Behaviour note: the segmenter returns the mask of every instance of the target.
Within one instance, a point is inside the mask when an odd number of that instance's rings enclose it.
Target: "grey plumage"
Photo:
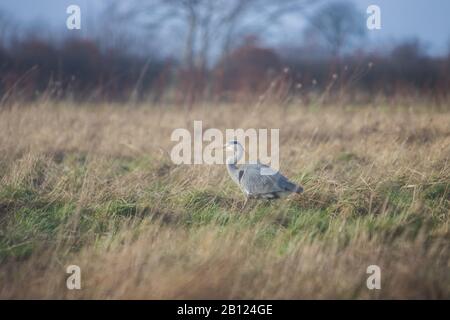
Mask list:
[[[303,188],[295,184],[290,181],[280,173],[261,163],[251,164],[236,165],[237,161],[242,157],[243,149],[241,145],[236,141],[231,141],[226,145],[234,148],[234,157],[227,159],[227,166],[228,172],[232,179],[241,189],[245,194],[247,198],[260,198],[271,199],[283,197],[293,193],[299,193],[303,192]],[[272,174],[262,174],[266,173],[270,170]]]

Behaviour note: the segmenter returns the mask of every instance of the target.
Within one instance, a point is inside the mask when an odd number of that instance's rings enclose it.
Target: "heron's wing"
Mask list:
[[[276,192],[284,190],[278,186],[277,181],[277,174],[271,175],[261,175],[261,165],[257,164],[248,164],[250,165],[245,165],[243,169],[244,171],[241,181],[241,185],[251,194],[256,194],[271,193]]]
[[[290,181],[285,177],[282,175],[278,173],[278,180],[277,182],[279,187],[287,191],[295,192],[299,192],[299,187],[295,184]]]
[[[280,173],[265,165],[258,163],[256,164],[248,164],[243,167],[244,172],[240,180],[241,185],[251,194],[271,193],[275,192],[286,191],[295,192],[298,190],[298,186],[290,181],[284,176]]]

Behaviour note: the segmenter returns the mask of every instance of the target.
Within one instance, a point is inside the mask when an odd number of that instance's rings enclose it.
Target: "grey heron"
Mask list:
[[[270,199],[275,199],[287,196],[292,193],[303,193],[303,188],[293,183],[277,171],[274,170],[268,166],[258,162],[253,164],[243,164],[238,167],[237,163],[243,156],[244,150],[241,144],[237,140],[233,140],[224,145],[227,150],[231,149],[233,151],[233,155],[226,160],[227,169],[230,176],[234,182],[238,185],[245,195],[246,199],[243,207],[244,209],[249,198]]]

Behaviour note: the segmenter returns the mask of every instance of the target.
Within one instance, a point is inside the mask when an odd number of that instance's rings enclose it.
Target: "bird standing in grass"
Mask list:
[[[303,188],[293,183],[277,171],[274,170],[268,166],[260,163],[250,164],[243,164],[238,167],[237,163],[243,156],[244,150],[241,144],[237,140],[233,140],[225,144],[226,150],[233,150],[233,155],[226,160],[228,172],[232,179],[240,188],[244,192],[246,199],[243,208],[245,208],[249,198],[266,199],[275,199],[287,196],[292,193],[303,193]]]

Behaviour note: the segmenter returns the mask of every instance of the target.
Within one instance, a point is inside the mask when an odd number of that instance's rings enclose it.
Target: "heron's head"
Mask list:
[[[225,149],[228,150],[234,151],[239,147],[243,148],[242,147],[241,144],[236,140],[231,140],[227,142],[224,146]]]

